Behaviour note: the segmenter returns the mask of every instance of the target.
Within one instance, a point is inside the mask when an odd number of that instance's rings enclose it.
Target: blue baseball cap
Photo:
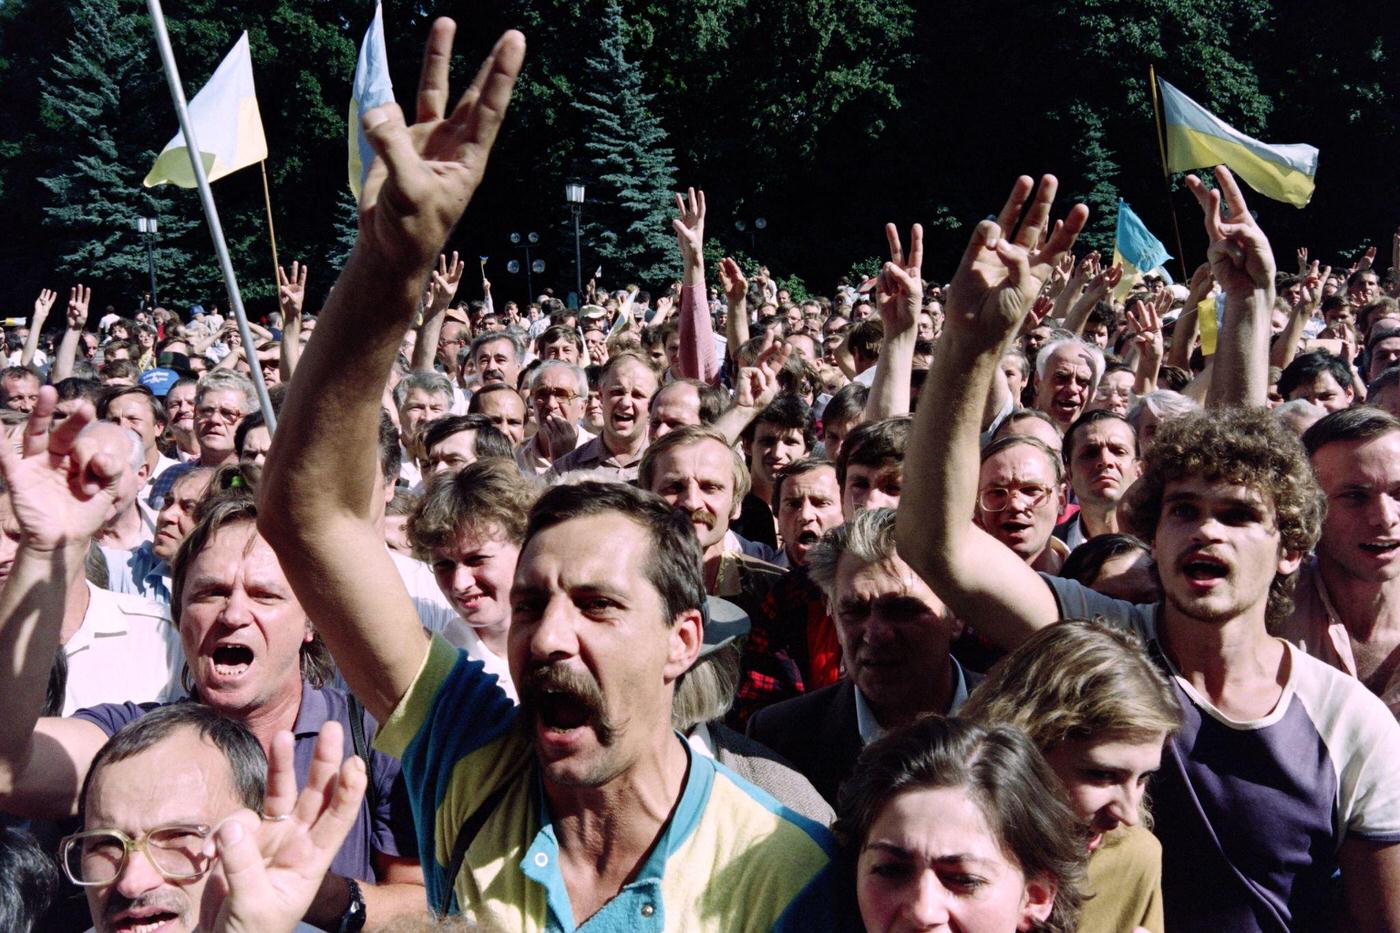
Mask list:
[[[179,373],[170,368],[158,367],[143,372],[139,378],[139,383],[150,389],[153,395],[157,397],[165,397],[170,389],[181,377]]]

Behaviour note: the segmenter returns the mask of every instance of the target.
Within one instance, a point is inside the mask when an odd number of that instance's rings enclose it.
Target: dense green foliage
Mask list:
[[[548,272],[535,283],[570,290],[574,244],[562,184],[573,175],[587,182],[583,268],[604,264],[607,285],[634,277],[656,291],[674,270],[668,194],[674,184],[705,187],[713,250],[760,257],[776,274],[828,292],[835,277],[881,253],[883,221],[923,221],[929,233],[928,274],[948,276],[971,224],[995,209],[1015,173],[1054,171],[1067,194],[1085,199],[1095,211],[1088,242],[1110,245],[1114,200],[1122,195],[1175,253],[1146,77],[1148,64],[1238,128],[1276,142],[1309,141],[1322,150],[1317,197],[1303,211],[1257,198],[1253,201],[1285,267],[1298,244],[1326,257],[1351,257],[1365,242],[1385,244],[1400,215],[1390,196],[1400,191],[1400,84],[1392,79],[1400,27],[1354,0],[1319,8],[1293,0],[1101,0],[992,7],[970,0],[540,0],[442,3],[389,1],[384,12],[389,55],[398,98],[411,108],[420,45],[431,16],[448,12],[461,22],[454,78],[462,87],[500,29],[519,26],[530,40],[526,70],[486,182],[451,244],[469,256],[484,255],[498,296],[523,297],[524,280],[506,273],[510,231],[539,230]],[[95,289],[96,303],[128,308],[144,287],[144,254],[133,218],[152,211],[161,219],[159,264],[166,303],[225,302],[195,192],[140,188],[140,180],[176,126],[140,0],[8,0],[0,5],[0,109],[9,132],[0,141],[0,188],[11,230],[0,242],[0,312],[22,314],[40,286],[65,287],[79,272]],[[189,0],[166,8],[187,94],[199,88],[242,30],[248,29],[271,156],[268,163],[280,255],[312,264],[312,296],[324,294],[346,249],[353,213],[345,194],[346,115],[356,50],[374,8],[370,0]],[[217,183],[215,191],[244,292],[256,310],[270,308],[272,271],[259,172],[253,167]],[[1204,242],[1189,198],[1172,179],[1188,261],[1199,261]],[[759,215],[769,220],[764,232],[735,230]]]

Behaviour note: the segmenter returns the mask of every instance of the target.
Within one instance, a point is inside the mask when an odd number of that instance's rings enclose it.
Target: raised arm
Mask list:
[[[680,298],[678,361],[683,375],[712,384],[717,383],[720,372],[720,362],[715,345],[705,285],[703,248],[705,211],[705,192],[690,188],[685,196],[677,194],[676,199],[680,217],[672,220],[682,257],[683,277]]]
[[[32,363],[38,347],[41,335],[41,331],[49,313],[56,301],[57,293],[49,289],[42,289],[33,306],[34,312],[30,322],[29,334],[22,349],[20,365],[28,368]]]
[[[278,266],[279,303],[283,321],[282,336],[279,358],[280,375],[283,382],[290,382],[300,355],[301,316],[303,311],[308,267],[294,260],[290,273]]]
[[[377,446],[381,392],[438,253],[479,186],[523,60],[525,39],[515,31],[504,34],[455,108],[447,112],[449,62],[455,25],[446,18],[434,22],[427,45],[417,101],[417,122],[409,128],[395,103],[368,111],[364,126],[377,155],[360,198],[358,239],[298,367],[264,471],[259,527],[280,557],[290,582],[327,644],[352,691],[380,722],[386,720],[415,678],[427,648],[420,621],[370,514],[379,470]]]
[[[737,365],[739,349],[749,340],[750,334],[747,303],[748,282],[737,262],[731,258],[727,257],[720,262],[719,273],[727,307],[726,322],[726,351],[728,358]]]
[[[49,434],[58,393],[43,386],[24,433],[22,460],[8,443],[0,444],[0,462],[20,533],[19,547],[0,597],[0,713],[0,809],[22,816],[53,818],[74,814],[82,781],[92,758],[107,739],[101,728],[84,721],[41,717],[51,668],[61,641],[69,594],[82,579],[88,544],[115,503],[127,445],[124,433],[114,425],[96,422],[93,407],[85,402]]]
[[[898,509],[897,534],[899,553],[956,615],[1005,648],[1013,647],[1034,631],[1057,620],[1058,611],[1050,590],[1026,563],[972,523],[980,461],[978,437],[985,400],[1005,344],[1020,325],[1055,261],[1070,248],[1089,215],[1086,207],[1077,204],[1041,245],[1057,186],[1056,178],[1046,175],[1032,199],[1033,180],[1019,177],[996,221],[984,220],[977,226],[950,287],[945,308],[945,329],[923,390],[930,398],[917,408],[906,452],[905,483]],[[1018,228],[1015,222],[1030,201],[1024,220]]]
[[[1296,355],[1307,324],[1321,302],[1322,288],[1330,273],[1330,266],[1320,269],[1318,262],[1313,262],[1303,275],[1300,298],[1293,304],[1287,325],[1270,347],[1269,364],[1285,370]],[[1299,252],[1306,253],[1306,249]]]
[[[445,254],[439,255],[437,269],[431,273],[423,303],[423,317],[415,344],[411,365],[414,372],[433,372],[441,331],[445,318],[445,314],[456,294],[459,287],[464,265],[454,250],[450,262]]]
[[[1084,289],[1098,271],[1099,255],[1097,251],[1091,251],[1075,265],[1072,254],[1067,254],[1072,267],[1065,285],[1054,297],[1050,316],[1053,321],[1060,321],[1066,319],[1070,308],[1083,293]]]
[[[1263,406],[1267,401],[1268,338],[1274,297],[1275,261],[1269,242],[1248,209],[1241,192],[1229,169],[1219,165],[1215,171],[1218,189],[1207,189],[1196,175],[1187,176],[1186,182],[1202,209],[1205,227],[1210,243],[1208,255],[1213,275],[1224,291],[1225,312],[1217,343],[1214,372],[1206,397],[1207,406]],[[1231,219],[1220,218],[1222,194]]]
[[[71,289],[67,312],[65,329],[56,352],[50,381],[55,384],[71,376],[80,340],[87,318],[90,301],[90,290],[79,284]]]
[[[1161,318],[1170,304],[1170,292],[1163,290],[1159,299],[1150,302],[1139,299],[1131,300],[1125,312],[1133,337],[1133,344],[1137,352],[1137,361],[1133,391],[1138,395],[1144,395],[1156,389],[1164,351]]]
[[[1090,314],[1097,303],[1105,299],[1121,280],[1123,270],[1121,266],[1115,265],[1095,273],[1083,294],[1071,307],[1065,318],[1062,326],[1077,336],[1081,335]]]
[[[886,224],[885,230],[890,250],[890,260],[884,264],[876,285],[876,304],[883,326],[881,349],[864,412],[865,421],[876,421],[909,413],[913,357],[917,333],[917,322],[923,299],[922,267],[923,233],[921,225],[915,224],[911,227],[909,252],[906,259],[895,224]]]

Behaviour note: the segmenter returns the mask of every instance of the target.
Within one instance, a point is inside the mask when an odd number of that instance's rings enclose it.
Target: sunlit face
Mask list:
[[[165,398],[165,405],[168,421],[174,431],[190,434],[194,431],[196,384],[186,383],[171,388]]]
[[[995,454],[982,464],[979,482],[979,501],[975,513],[977,523],[1028,563],[1033,562],[1047,546],[1062,506],[1062,497],[1053,466],[1042,451],[1029,445],[1017,444]],[[999,510],[987,510],[982,503],[990,497],[1000,495],[999,490],[1009,492],[1005,506]]]
[[[1368,440],[1331,442],[1321,447],[1311,456],[1314,470],[1328,502],[1317,553],[1327,567],[1350,579],[1378,584],[1400,576],[1400,432],[1391,432]]]
[[[700,424],[700,399],[698,389],[688,383],[679,382],[665,386],[656,393],[650,405],[650,439],[654,441],[679,427]]]
[[[542,358],[546,360],[560,360],[573,364],[577,364],[579,360],[579,350],[575,343],[566,337],[560,337],[555,340],[542,346]]]
[[[608,361],[608,352],[606,342],[606,336],[602,331],[590,330],[584,334],[584,344],[590,360],[594,365],[602,365]]]
[[[215,745],[190,727],[180,727],[148,748],[124,760],[103,764],[94,775],[86,799],[84,831],[117,830],[134,839],[154,828],[173,825],[213,827],[243,806],[235,788],[228,759]],[[111,884],[84,887],[96,933],[128,933],[149,930],[172,933],[214,929],[214,913],[224,900],[225,884],[213,870],[191,880],[167,880],[142,851],[129,853],[124,869]],[[186,860],[195,868],[208,863],[198,855],[206,840],[192,833],[180,847],[191,854]],[[89,848],[88,859],[110,861],[119,858],[119,852]]]
[[[431,473],[436,474],[459,470],[479,460],[475,448],[478,432],[469,429],[456,432],[438,442],[428,450],[427,455]]]
[[[1380,297],[1380,284],[1378,274],[1368,271],[1357,276],[1357,281],[1348,286],[1347,295],[1355,306],[1360,307]]]
[[[1292,390],[1288,400],[1303,398],[1313,402],[1330,413],[1350,407],[1354,399],[1353,387],[1340,385],[1332,373],[1324,371],[1320,373],[1311,380],[1301,383]]]
[[[1085,410],[1108,410],[1120,415],[1126,415],[1134,399],[1133,387],[1135,382],[1134,373],[1118,370],[1104,375],[1096,388],[1093,399]]]
[[[239,459],[244,474],[255,486],[259,479],[271,444],[271,434],[265,426],[252,427],[245,435],[243,449]]]
[[[524,439],[525,405],[519,394],[513,390],[508,391],[493,391],[482,394],[477,397],[478,412],[489,419],[509,440],[512,446],[518,446]]]
[[[509,340],[496,340],[480,345],[473,356],[475,371],[480,375],[482,384],[486,385],[499,383],[514,387],[518,378],[520,366],[512,344]]]
[[[1023,358],[1018,355],[1009,355],[1002,358],[999,365],[1006,379],[1009,391],[1014,402],[1019,405],[1026,381]]]
[[[200,470],[180,476],[172,486],[157,517],[153,548],[155,555],[168,563],[172,560],[180,544],[193,528],[195,524],[194,512],[212,477],[211,473]]]
[[[510,604],[512,583],[520,550],[499,527],[493,524],[479,530],[469,525],[460,530],[453,543],[432,550],[430,565],[440,590],[466,624],[483,632],[483,636],[504,636],[511,621]]]
[[[143,447],[148,453],[154,450],[159,430],[153,411],[154,400],[135,393],[121,396],[110,402],[107,408],[107,420],[132,430],[141,437]]]
[[[252,522],[237,522],[220,528],[193,558],[186,573],[179,618],[181,641],[202,702],[237,718],[278,701],[294,701],[301,691],[300,648],[314,637],[306,614],[296,599],[272,549],[258,534]]]
[[[760,422],[755,429],[751,449],[751,469],[755,480],[768,485],[778,470],[790,463],[805,456],[808,452],[803,431],[799,428],[786,428],[773,422]]]
[[[580,394],[578,380],[573,372],[556,366],[543,369],[535,379],[531,402],[537,423],[544,423],[551,416],[561,417],[572,423],[577,423],[582,418],[586,395]]]
[[[1061,346],[1047,361],[1044,376],[1037,380],[1036,407],[1047,412],[1064,431],[1082,414],[1094,388],[1092,359],[1083,348],[1072,344]]]
[[[843,523],[840,491],[833,466],[822,466],[783,480],[777,518],[784,549],[792,566],[804,566],[812,549],[827,531]]]
[[[233,389],[214,389],[205,391],[198,399],[195,412],[195,430],[201,449],[216,454],[230,455],[234,450],[234,440],[237,427],[245,413],[244,406],[247,400],[241,391]]]
[[[897,557],[885,563],[868,563],[849,553],[841,555],[829,602],[848,675],[877,712],[883,710],[909,712],[919,709],[927,692],[928,671],[946,660],[955,629],[951,613],[919,576]]]
[[[650,400],[658,385],[657,377],[651,369],[638,361],[626,360],[610,371],[600,390],[603,413],[603,436],[612,448],[628,447],[643,440],[648,430],[648,408]]]
[[[848,463],[846,470],[845,484],[842,491],[842,509],[845,520],[850,521],[861,511],[883,508],[898,508],[902,484],[903,465],[901,461],[876,465]]]
[[[738,518],[740,503],[734,498],[734,455],[729,448],[710,438],[668,449],[657,457],[653,466],[650,490],[689,516],[704,552],[721,545],[731,521]]]
[[[0,382],[0,388],[3,388],[5,408],[28,413],[32,411],[37,401],[40,385],[38,378],[31,375],[22,376],[5,376]]]
[[[661,596],[641,568],[647,566],[653,547],[651,536],[632,520],[614,511],[565,521],[534,534],[521,553],[512,590],[512,622],[509,635],[510,668],[545,782],[576,787],[599,787],[619,778],[673,739],[670,717],[674,682],[693,662],[699,651],[700,623],[698,610],[667,619]],[[534,685],[552,669],[563,679],[545,691]]]
[[[1121,826],[1135,827],[1141,819],[1142,802],[1149,778],[1160,768],[1162,748],[1168,736],[1163,732],[1146,741],[1123,735],[1108,735],[1087,739],[1068,739],[1047,750],[1045,758],[1064,786],[1072,808],[1080,819],[1089,825],[1094,835],[1089,847],[1095,848],[1104,834]]]
[[[438,352],[438,359],[452,372],[456,372],[458,354],[467,343],[467,330],[461,323],[454,321],[445,321],[439,333]]]
[[[1043,878],[1028,879],[990,827],[987,818],[964,787],[909,789],[888,800],[872,823],[859,853],[856,870],[857,898],[865,930],[875,933],[921,933],[934,930],[961,933],[1010,933],[1027,930],[1048,918],[1054,905],[1055,884]]]
[[[1154,539],[1154,555],[1168,609],[1190,619],[1220,625],[1264,606],[1275,575],[1295,572],[1302,556],[1283,551],[1273,505],[1252,488],[1216,484],[1194,476],[1166,483],[1160,519]]]
[[[1101,506],[1116,506],[1141,473],[1141,464],[1136,454],[1136,437],[1131,424],[1115,419],[1103,419],[1081,427],[1073,434],[1073,448],[1070,460],[1070,481],[1080,502],[1089,501]]]
[[[446,415],[451,408],[451,397],[417,387],[408,390],[400,407],[401,440],[406,448],[413,449],[418,433],[423,426]]]

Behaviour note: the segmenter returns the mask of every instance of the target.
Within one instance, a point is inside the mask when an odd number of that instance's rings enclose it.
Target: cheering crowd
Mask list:
[[[592,283],[584,306],[461,300],[463,263],[441,251],[480,183],[524,56],[524,38],[507,32],[460,101],[449,103],[450,20],[432,27],[412,126],[394,104],[369,111],[364,126],[378,156],[361,196],[359,238],[323,308],[308,314],[304,266],[280,273],[281,310],[248,348],[216,310],[109,312],[88,326],[89,291],[74,286],[56,345],[45,347],[46,290],[1,373],[0,532],[0,928],[62,931],[527,930],[1400,931],[1400,254],[1383,278],[1371,250],[1344,273],[1298,253],[1298,272],[1284,272],[1228,168],[1189,179],[1211,245],[1187,286],[1140,278],[1074,248],[1088,209],[1055,209],[1056,178],[1019,178],[995,218],[977,224],[949,284],[924,281],[922,229],[885,229],[891,256],[877,277],[797,302],[762,269],[704,265],[705,194],[678,194],[674,224],[683,276],[664,296]],[[250,375],[271,385],[264,412]]]

